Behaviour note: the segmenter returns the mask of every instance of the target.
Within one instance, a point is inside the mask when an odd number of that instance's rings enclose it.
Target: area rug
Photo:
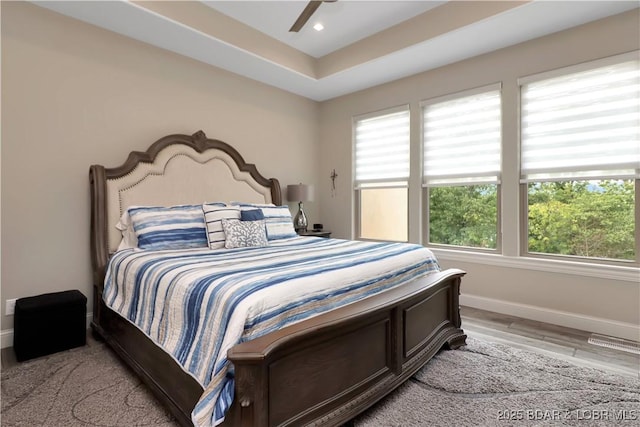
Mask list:
[[[495,343],[490,343],[469,337],[466,346],[456,351],[444,351],[439,353],[421,370],[392,394],[355,420],[355,426],[377,427],[406,426],[541,426],[580,425],[599,426],[604,425],[633,426],[640,425],[640,379],[616,375],[595,369],[577,366],[569,362]]]
[[[4,426],[44,427],[89,426],[155,426],[172,427],[178,425],[135,374],[104,344],[93,341],[89,345],[25,362],[2,372],[0,382],[2,403],[0,425]]]
[[[529,425],[536,426],[579,425],[600,426],[604,425],[633,426],[640,424],[640,380],[575,365],[568,362],[494,343],[490,343],[469,337],[465,346],[458,350],[441,352],[405,384],[352,422],[356,427],[469,426],[495,426]],[[131,371],[103,344],[95,344],[24,363],[1,373],[2,426],[177,426],[175,422]]]

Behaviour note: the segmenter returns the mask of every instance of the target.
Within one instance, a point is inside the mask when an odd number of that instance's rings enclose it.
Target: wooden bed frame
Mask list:
[[[400,287],[298,323],[232,348],[227,355],[235,367],[235,400],[222,425],[247,427],[304,425],[337,426],[347,422],[393,390],[431,359],[442,347],[457,348],[465,343],[466,336],[460,328],[459,303],[459,284],[464,271],[452,269],[430,275]],[[90,169],[91,201],[91,248],[94,287],[92,327],[142,379],[182,426],[192,426],[191,413],[204,389],[169,356],[136,327],[107,307],[102,300],[106,266],[120,239],[120,232],[114,227],[120,214],[133,205],[165,205],[211,201],[241,201],[282,203],[280,184],[277,180],[264,178],[253,164],[247,164],[236,150],[224,142],[209,139],[200,131],[192,135],[170,135],[157,141],[145,152],[132,152],[122,166],[115,168],[93,165]],[[209,173],[216,177],[210,182],[193,183],[206,181]]]

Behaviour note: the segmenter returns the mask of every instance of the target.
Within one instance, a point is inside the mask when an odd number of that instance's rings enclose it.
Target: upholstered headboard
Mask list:
[[[110,254],[116,250],[121,239],[121,233],[116,227],[120,217],[130,206],[168,206],[180,204],[197,204],[207,202],[232,201],[281,204],[281,190],[278,180],[264,178],[253,164],[247,164],[239,153],[231,146],[221,141],[209,139],[201,130],[191,136],[178,134],[164,137],[154,143],[144,152],[131,152],[125,163],[117,168],[106,168],[100,165],[93,165],[90,169],[91,195],[91,241],[94,272],[103,277],[105,265]]]

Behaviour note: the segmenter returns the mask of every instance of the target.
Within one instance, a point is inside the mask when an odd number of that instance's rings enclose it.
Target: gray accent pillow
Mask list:
[[[249,221],[242,221],[234,219],[222,219],[222,227],[226,236],[225,244],[225,248],[229,249],[247,247],[256,247],[267,246],[268,242],[266,233],[265,222],[264,220]]]

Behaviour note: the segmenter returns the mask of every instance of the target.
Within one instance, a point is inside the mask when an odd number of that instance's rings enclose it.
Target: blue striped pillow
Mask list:
[[[222,219],[231,220],[240,220],[241,216],[240,209],[238,206],[231,206],[216,204],[203,204],[202,208],[206,225],[208,245],[210,249],[220,249],[225,247],[226,236],[222,224]]]
[[[207,247],[207,236],[203,213],[201,205],[183,205],[168,207],[133,207],[128,210],[138,241],[138,248],[154,250],[175,249],[181,249]]]
[[[289,207],[285,205],[285,206],[267,207],[261,208],[265,217],[268,240],[274,240],[294,237],[298,236],[294,228],[293,221]]]
[[[259,208],[263,212],[265,221],[268,240],[275,240],[294,237],[298,236],[293,225],[293,221],[290,210],[286,205],[280,206],[243,203],[238,203],[238,204],[242,210],[247,210]]]

